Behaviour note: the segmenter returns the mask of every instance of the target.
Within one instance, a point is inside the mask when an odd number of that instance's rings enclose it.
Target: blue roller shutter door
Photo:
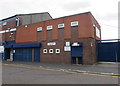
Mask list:
[[[72,63],[75,64],[76,64],[76,58],[78,58],[78,62],[79,64],[83,64],[82,51],[82,47],[76,46],[73,47],[73,45],[71,49],[73,49],[71,51]]]
[[[34,48],[34,62],[40,62],[40,48]]]
[[[32,60],[32,48],[16,48],[15,50],[14,57],[14,61],[20,61],[31,62]]]

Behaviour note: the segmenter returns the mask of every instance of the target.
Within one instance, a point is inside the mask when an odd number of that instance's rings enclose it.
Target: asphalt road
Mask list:
[[[118,77],[109,76],[92,74],[83,74],[72,72],[66,72],[54,70],[42,69],[33,68],[21,67],[15,66],[3,65],[2,68],[2,83],[5,84],[117,84],[118,82]]]

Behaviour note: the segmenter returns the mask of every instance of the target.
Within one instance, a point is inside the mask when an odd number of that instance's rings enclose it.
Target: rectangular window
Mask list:
[[[49,49],[49,53],[53,53],[53,49]]]
[[[100,38],[100,31],[96,26],[96,36]]]
[[[47,30],[51,30],[52,29],[52,25],[48,26],[47,25]]]
[[[64,26],[64,24],[58,24],[58,28],[63,28]]]
[[[78,21],[73,21],[75,22],[71,22],[71,26],[78,26]]]
[[[42,27],[38,27],[37,30],[38,31],[42,31]]]
[[[3,22],[3,26],[7,25],[7,22]]]

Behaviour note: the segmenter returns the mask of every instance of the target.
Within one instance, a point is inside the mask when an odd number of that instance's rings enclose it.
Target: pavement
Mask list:
[[[20,62],[12,61],[14,62],[10,61],[2,61],[2,64],[5,65],[10,65],[22,67],[27,67],[38,68],[52,70],[66,71],[73,72],[82,73],[97,74],[103,75],[114,76],[120,76],[119,71],[120,67],[120,63],[116,63],[110,62],[112,63],[108,62],[110,63],[106,62],[108,63],[104,62],[98,63],[94,65],[78,65],[64,64],[57,64],[43,63],[28,62]]]

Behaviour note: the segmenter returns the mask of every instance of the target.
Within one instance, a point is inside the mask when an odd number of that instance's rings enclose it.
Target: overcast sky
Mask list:
[[[45,12],[49,12],[53,18],[56,18],[69,15],[80,13],[86,12],[90,11],[97,20],[101,26],[102,32],[102,39],[117,39],[118,37],[118,1],[120,0],[0,0],[0,20],[4,18],[12,16],[16,14],[21,14],[36,13]]]

